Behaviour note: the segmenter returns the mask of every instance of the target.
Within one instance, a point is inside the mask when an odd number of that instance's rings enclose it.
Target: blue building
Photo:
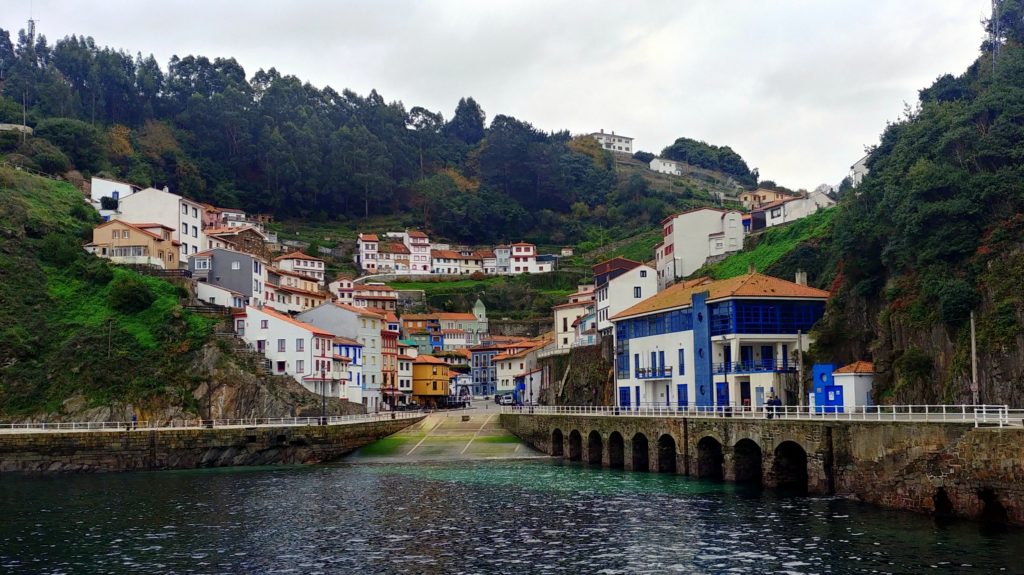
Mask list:
[[[788,404],[796,403],[798,363],[801,351],[806,351],[810,345],[809,330],[823,315],[829,292],[754,272],[726,280],[712,281],[706,278],[679,283],[613,316],[616,360],[617,400],[620,406],[652,405],[707,408],[726,406],[760,407],[774,394]]]

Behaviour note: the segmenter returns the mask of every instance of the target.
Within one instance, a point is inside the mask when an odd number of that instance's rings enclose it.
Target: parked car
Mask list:
[[[500,405],[505,406],[514,405],[514,397],[510,394],[505,394],[500,397]]]

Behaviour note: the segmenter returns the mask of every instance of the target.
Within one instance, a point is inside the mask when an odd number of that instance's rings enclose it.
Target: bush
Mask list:
[[[58,233],[49,233],[44,236],[41,242],[40,251],[41,259],[46,262],[58,267],[64,268],[72,264],[82,256],[83,252],[82,248],[72,236]]]
[[[484,273],[480,271],[474,271],[468,278],[475,281],[480,281],[488,278],[488,276]]]
[[[111,197],[104,196],[100,198],[101,208],[105,210],[118,210],[118,200]]]
[[[110,303],[113,308],[124,313],[135,313],[143,311],[149,308],[155,300],[155,296],[147,284],[135,276],[123,275],[115,279],[111,285],[109,296]]]

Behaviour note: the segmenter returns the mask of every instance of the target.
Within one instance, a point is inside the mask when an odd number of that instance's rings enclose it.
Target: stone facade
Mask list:
[[[789,487],[815,494],[829,494],[891,508],[1024,525],[1024,429],[974,428],[971,424],[941,423],[760,420],[721,418],[677,418],[502,414],[501,426],[544,453],[615,468],[657,471],[742,482],[758,482],[767,487]]]
[[[323,426],[242,427],[203,429],[175,429],[44,433],[34,432],[0,434],[0,473],[44,474],[53,473],[158,470],[257,465],[321,463],[333,460],[420,421],[423,417]]]

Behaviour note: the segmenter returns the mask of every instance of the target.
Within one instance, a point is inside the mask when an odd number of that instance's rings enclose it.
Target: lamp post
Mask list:
[[[322,425],[326,425],[326,382],[327,384],[326,374],[325,370],[321,370],[321,383],[322,401],[321,418],[319,424]]]
[[[533,378],[532,373],[529,376],[529,413],[533,413],[534,407],[534,400],[532,390],[532,382]]]

